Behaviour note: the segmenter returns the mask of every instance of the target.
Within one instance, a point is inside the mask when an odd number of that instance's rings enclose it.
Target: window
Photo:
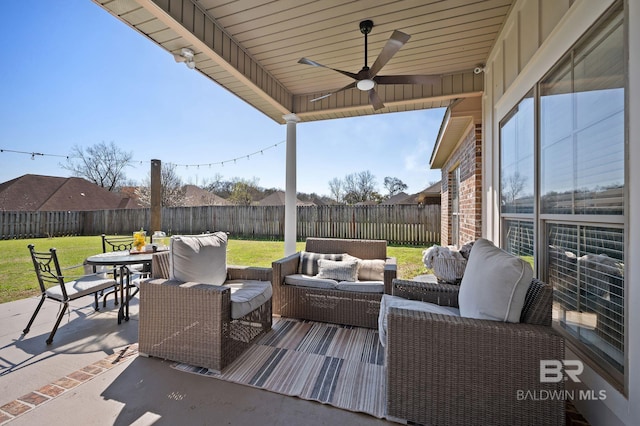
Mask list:
[[[532,215],[534,211],[534,117],[534,103],[533,94],[531,91],[502,123],[500,130],[501,149],[500,153],[501,179],[501,213],[505,214],[512,213],[523,213]]]
[[[625,249],[624,191],[625,187],[625,85],[626,78],[623,15],[622,6],[613,9],[569,51],[500,123],[500,189],[501,241],[504,249],[535,264],[537,275],[554,286],[554,323],[577,347],[586,352],[617,380],[622,382],[625,370],[625,296],[627,289],[624,275]]]
[[[622,215],[624,204],[623,190],[624,184],[624,67],[622,15],[604,24],[603,28],[571,52],[568,56],[540,85],[540,109],[541,197],[543,213],[602,215],[607,214]]]
[[[540,182],[540,224],[546,249],[546,280],[554,286],[554,319],[558,325],[605,365],[615,377],[621,378],[624,373],[625,332],[624,321],[625,282],[624,277],[624,204],[625,86],[623,14],[619,11],[610,16],[575,46],[539,84],[540,100],[539,176]]]
[[[457,166],[451,173],[451,223],[451,244],[453,245],[460,246],[460,189],[461,183],[460,166]]]
[[[594,353],[623,373],[624,355],[624,233],[622,228],[604,227],[565,223],[548,223],[546,233],[548,237],[548,281],[554,285],[554,312],[560,325]]]
[[[500,168],[501,184],[500,188],[501,202],[502,234],[502,246],[505,250],[530,262],[534,266],[535,239],[534,226],[534,198],[535,176],[534,171],[535,129],[535,115],[533,91],[530,91],[525,97],[503,121],[500,127]]]

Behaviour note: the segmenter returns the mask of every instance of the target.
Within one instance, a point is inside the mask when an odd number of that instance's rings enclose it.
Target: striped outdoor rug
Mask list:
[[[357,412],[363,412],[382,419],[386,411],[386,389],[384,369],[384,348],[380,345],[377,330],[289,319],[282,319],[274,323],[272,330],[259,340],[221,373],[212,372],[207,369],[178,363],[172,366],[177,369],[301,398],[329,404],[339,408]]]

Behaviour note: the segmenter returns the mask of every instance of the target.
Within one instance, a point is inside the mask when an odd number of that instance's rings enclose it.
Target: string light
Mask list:
[[[243,155],[238,157],[217,162],[194,164],[180,164],[168,162],[167,164],[178,167],[184,167],[187,169],[190,167],[195,167],[198,169],[202,166],[207,166],[211,167],[217,165],[224,167],[224,164],[233,161],[234,164],[237,164],[237,160],[245,159],[249,160],[254,156],[259,154],[264,155],[264,151],[270,149],[274,148],[286,142],[284,140],[249,154]],[[79,157],[72,157],[68,155],[52,154],[33,152],[20,151],[8,149],[0,149],[0,153],[13,153],[30,155],[32,160],[35,160],[35,156],[50,157],[55,157],[69,159]],[[141,167],[146,161],[144,160],[132,160],[128,163],[133,164],[138,163]]]
[[[198,168],[201,166],[209,166],[209,168],[215,165],[219,165],[223,167],[225,163],[233,162],[236,165],[238,160],[242,160],[246,158],[248,160],[252,157],[259,154],[264,155],[264,151],[270,149],[274,148],[286,142],[285,141],[281,141],[277,143],[261,149],[246,155],[239,156],[234,158],[212,163],[189,164],[167,163],[177,167],[184,167],[188,169],[190,167],[194,167]]]
[[[35,152],[31,152],[21,151],[6,149],[0,149],[0,153],[14,153],[30,155],[32,160],[35,160],[35,156],[45,156],[56,157],[65,158],[69,159],[70,157],[66,155],[50,154]]]

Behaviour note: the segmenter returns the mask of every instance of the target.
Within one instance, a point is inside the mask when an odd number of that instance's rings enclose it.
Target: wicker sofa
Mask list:
[[[299,252],[272,263],[273,277],[273,305],[274,313],[287,317],[371,328],[376,328],[382,293],[390,293],[392,282],[397,273],[396,258],[388,258],[386,240],[367,240],[324,238],[306,238],[305,252],[328,254],[346,253],[360,259],[384,259],[383,285],[379,286],[381,291],[371,292],[353,291],[340,289],[318,288],[287,284],[285,278],[299,273],[300,267],[301,253]]]
[[[552,287],[534,278],[528,289],[519,323],[512,323],[459,317],[395,308],[390,309],[387,318],[386,370],[387,378],[387,412],[389,416],[421,424],[467,425],[471,424],[520,425],[536,424],[557,425],[565,423],[564,401],[560,398],[541,400],[547,394],[564,391],[564,382],[540,383],[540,360],[564,360],[564,339],[551,329]],[[455,285],[393,280],[393,295],[412,300],[418,300],[457,308],[459,287]]]
[[[233,285],[257,281],[270,284],[272,276],[270,268],[244,267],[226,266],[226,280],[223,285],[216,285],[170,280],[169,252],[154,253],[152,264],[152,278],[140,282],[139,337],[139,350],[141,354],[176,361],[220,371],[250,346],[252,342],[271,329],[272,321],[271,297],[254,309],[238,318],[234,317],[234,307],[231,294],[235,289]]]

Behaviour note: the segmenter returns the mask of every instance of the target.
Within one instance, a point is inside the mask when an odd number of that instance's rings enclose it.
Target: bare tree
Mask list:
[[[517,170],[514,174],[505,177],[503,181],[503,192],[506,203],[514,203],[524,188],[527,180],[526,176],[521,175]]]
[[[132,152],[127,152],[120,149],[113,142],[109,143],[102,142],[95,145],[84,148],[77,145],[73,147],[66,163],[60,164],[61,167],[72,172],[74,176],[82,177],[110,191],[118,190],[126,180],[126,176],[124,172],[124,168],[129,165],[132,158]]]
[[[329,181],[329,185],[330,193],[337,203],[339,203],[343,201],[343,193],[344,195],[343,187],[343,183],[341,179],[337,178],[333,178],[333,179]]]
[[[376,190],[375,176],[369,170],[347,175],[344,179],[344,195],[343,199],[346,203],[351,204],[371,200],[376,200],[380,197]]]
[[[166,163],[162,163],[161,176],[161,205],[167,207],[177,207],[185,205],[186,191],[181,178],[177,174],[175,170],[177,166]],[[136,193],[140,205],[148,208],[151,204],[151,179],[148,177],[143,180],[143,185],[136,189]]]
[[[394,177],[384,177],[384,186],[388,192],[388,196],[391,197],[407,189],[409,187],[398,178]]]

